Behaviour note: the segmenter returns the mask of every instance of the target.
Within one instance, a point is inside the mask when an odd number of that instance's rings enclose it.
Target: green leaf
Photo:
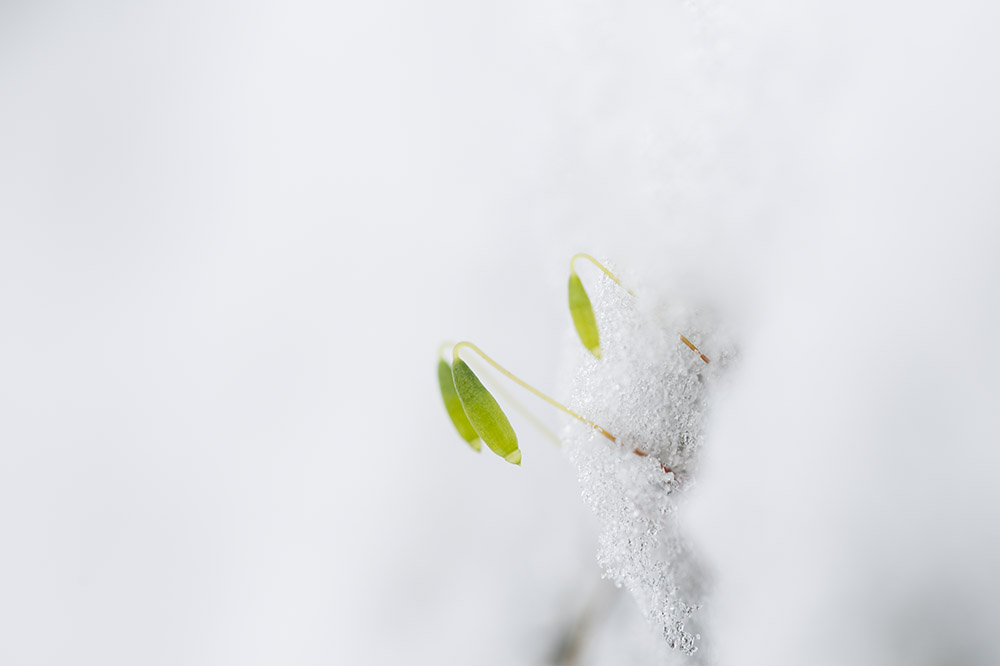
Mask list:
[[[476,431],[489,448],[510,463],[520,465],[521,457],[516,435],[508,419],[496,401],[465,362],[458,358],[454,364],[452,370],[455,388],[465,412]]]
[[[582,282],[575,272],[571,272],[569,283],[569,307],[576,330],[583,344],[595,357],[600,358],[601,354],[598,329],[591,302],[584,289]]]
[[[447,412],[456,429],[462,438],[469,443],[471,447],[477,451],[481,451],[481,444],[479,440],[479,436],[467,417],[455,388],[451,367],[443,358],[438,365],[438,375],[441,393]]]

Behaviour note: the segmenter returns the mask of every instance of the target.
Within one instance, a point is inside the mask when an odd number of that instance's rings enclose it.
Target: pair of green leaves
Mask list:
[[[477,451],[481,450],[480,438],[495,453],[514,465],[520,465],[521,456],[516,435],[507,417],[497,402],[475,374],[463,360],[457,359],[452,367],[443,358],[438,364],[438,376],[441,393],[447,412],[459,434]]]
[[[463,342],[454,347],[454,365],[442,359],[438,366],[439,385],[446,409],[457,431],[477,451],[481,450],[480,440],[496,453],[512,464],[520,464],[521,458],[516,436],[508,419],[494,398],[464,361],[457,357],[459,347],[466,347],[477,353],[500,372],[549,403],[591,427],[597,427],[571,410],[527,384],[497,364],[471,343]],[[576,260],[583,259],[589,261],[621,287],[619,279],[592,256],[579,252],[570,259],[569,302],[571,315],[577,332],[586,349],[597,358],[601,357],[600,337],[592,304],[574,267]],[[597,428],[614,441],[603,428]]]

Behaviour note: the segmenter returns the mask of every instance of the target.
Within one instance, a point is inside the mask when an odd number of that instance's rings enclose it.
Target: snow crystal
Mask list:
[[[703,445],[711,388],[733,355],[718,339],[709,336],[705,318],[651,301],[639,288],[635,298],[609,280],[588,284],[600,331],[602,359],[594,359],[577,343],[580,353],[574,353],[575,372],[571,378],[571,405],[616,436],[618,445],[575,424],[566,428],[566,452],[577,468],[583,496],[601,520],[601,530],[598,559],[608,578],[630,590],[645,617],[662,632],[667,645],[691,656],[700,649],[701,609],[707,589],[706,576],[676,519],[687,491],[695,482],[699,450]],[[681,332],[708,355],[712,363],[706,364],[679,339]]]

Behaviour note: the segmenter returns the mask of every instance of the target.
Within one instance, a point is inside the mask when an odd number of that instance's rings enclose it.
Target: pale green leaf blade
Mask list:
[[[574,271],[569,278],[569,307],[575,327],[583,345],[596,357],[600,358],[601,354],[598,329],[591,302],[578,275]]]
[[[469,443],[471,447],[477,451],[481,451],[481,445],[478,434],[470,422],[463,408],[455,387],[451,367],[443,358],[438,365],[438,375],[441,394],[447,412],[456,429],[462,438]]]
[[[495,453],[511,463],[520,465],[521,458],[516,435],[508,419],[496,401],[465,362],[459,359],[454,364],[452,369],[455,388],[468,419],[482,440]]]

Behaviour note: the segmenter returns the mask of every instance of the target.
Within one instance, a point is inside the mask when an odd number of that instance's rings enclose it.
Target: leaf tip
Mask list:
[[[506,461],[512,464],[520,466],[522,457],[519,449],[515,449],[515,450],[508,454],[504,457]]]

